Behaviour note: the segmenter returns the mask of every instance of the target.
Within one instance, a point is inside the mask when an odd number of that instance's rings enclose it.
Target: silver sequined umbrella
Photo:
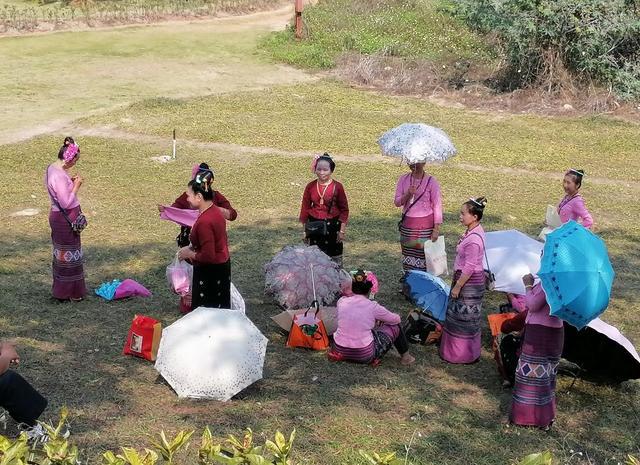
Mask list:
[[[379,138],[378,143],[384,155],[399,158],[405,161],[409,164],[420,163],[440,163],[455,155],[457,151],[452,142],[445,132],[438,128],[419,123],[405,123],[386,132]]]

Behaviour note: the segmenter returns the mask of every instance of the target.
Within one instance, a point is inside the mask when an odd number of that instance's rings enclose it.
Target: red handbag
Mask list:
[[[142,315],[135,315],[129,331],[127,337],[123,350],[123,355],[131,355],[143,358],[155,362],[162,332],[161,323],[150,317]]]
[[[293,321],[286,344],[289,347],[300,347],[315,350],[325,350],[329,347],[329,342],[326,330],[324,324],[321,319],[317,317],[318,309],[313,314],[309,314],[310,309],[304,313],[295,315]]]

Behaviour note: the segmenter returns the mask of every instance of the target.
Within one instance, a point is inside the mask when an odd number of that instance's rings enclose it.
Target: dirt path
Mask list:
[[[232,153],[250,155],[275,155],[290,157],[312,158],[316,152],[306,151],[292,151],[269,147],[251,146],[227,143],[180,139],[177,143],[181,146],[187,146],[210,150],[215,150]],[[106,127],[90,127],[74,125],[63,127],[60,134],[72,133],[79,136],[109,138],[155,144],[166,148],[170,146],[171,140],[164,137],[134,133]],[[561,180],[563,175],[556,172],[548,172],[525,169],[495,166],[485,166],[454,161],[450,164],[456,168],[476,172],[484,172],[496,174],[508,174],[526,177],[545,178]],[[382,157],[378,154],[347,154],[331,153],[336,160],[343,161],[369,163],[374,159],[388,163],[397,163],[397,161],[390,158]],[[640,191],[640,183],[631,181],[625,181],[607,178],[590,176],[589,182],[597,185],[622,187]]]
[[[151,25],[105,28],[87,31],[51,33],[0,39],[0,52],[4,65],[0,70],[0,118],[4,122],[0,132],[0,144],[14,143],[39,135],[59,130],[80,117],[109,110],[145,99],[160,97],[184,98],[266,88],[274,85],[289,84],[314,80],[318,77],[287,66],[270,63],[255,54],[257,42],[263,34],[285,27],[292,16],[292,5],[276,10],[246,15],[194,21],[172,22]]]

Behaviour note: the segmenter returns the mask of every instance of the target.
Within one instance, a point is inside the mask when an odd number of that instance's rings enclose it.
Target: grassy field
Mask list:
[[[4,123],[0,131],[0,143],[9,142],[65,126],[73,119],[98,111],[156,96],[175,97],[195,96],[312,79],[300,72],[269,63],[255,51],[255,45],[260,35],[278,25],[285,25],[289,17],[289,9],[274,12],[257,14],[248,19],[231,18],[193,23],[179,23],[92,31],[70,32],[24,37],[4,38],[0,40],[0,51],[4,65],[0,70],[0,115]]]
[[[306,7],[303,14],[305,41],[297,41],[291,28],[266,37],[260,45],[279,61],[307,68],[332,68],[343,52],[354,52],[369,54],[378,53],[415,59],[424,59],[447,64],[457,60],[469,60],[488,65],[495,57],[495,51],[462,24],[441,11],[443,4],[442,0],[399,0],[381,1],[359,0],[319,1],[316,5]]]
[[[345,183],[351,209],[344,266],[374,269],[382,283],[379,302],[404,315],[412,308],[398,293],[400,257],[396,226],[399,215],[392,203],[395,182],[406,168],[377,154],[376,140],[382,131],[402,121],[423,121],[443,128],[452,136],[461,153],[448,164],[430,169],[442,184],[447,217],[443,229],[451,258],[461,227],[457,221],[458,205],[474,194],[490,198],[484,223],[487,230],[517,228],[533,235],[541,229],[545,206],[561,198],[561,171],[572,165],[587,170],[583,193],[597,223],[596,231],[606,240],[616,272],[613,300],[603,319],[617,325],[636,345],[640,344],[638,282],[640,229],[633,215],[640,189],[639,126],[606,118],[563,119],[484,113],[437,107],[419,100],[367,93],[328,80],[196,98],[166,99],[166,75],[152,68],[119,103],[137,102],[101,115],[89,115],[119,82],[116,77],[83,77],[90,92],[66,117],[85,116],[71,125],[78,132],[99,128],[104,135],[79,137],[83,156],[77,169],[85,178],[80,200],[91,224],[83,234],[88,285],[93,289],[105,280],[134,278],[152,290],[154,297],[109,303],[93,296],[76,305],[58,304],[50,299],[50,243],[47,219],[48,200],[42,185],[43,170],[53,159],[64,134],[56,132],[17,143],[0,145],[0,255],[1,337],[18,337],[24,363],[19,370],[51,399],[46,417],[54,417],[62,404],[70,406],[73,437],[85,451],[84,460],[97,464],[100,451],[122,445],[144,446],[150,433],[210,426],[217,438],[251,427],[260,436],[298,428],[294,458],[300,464],[361,464],[357,450],[395,451],[416,465],[472,464],[501,465],[533,452],[551,449],[561,464],[617,464],[629,453],[640,454],[640,398],[637,385],[603,386],[580,380],[569,390],[572,379],[560,377],[558,420],[550,433],[505,425],[512,393],[502,388],[492,358],[485,322],[482,359],[473,366],[451,366],[440,361],[435,347],[412,347],[418,364],[405,370],[390,353],[379,368],[327,362],[325,354],[286,349],[284,337],[268,317],[279,311],[263,294],[263,266],[282,246],[299,242],[300,228],[296,219],[303,187],[311,179],[309,154],[327,150],[337,155],[336,178]],[[164,273],[174,254],[176,226],[159,220],[155,204],[171,201],[184,190],[192,164],[205,160],[216,169],[216,185],[239,211],[238,220],[229,224],[233,280],[247,301],[247,314],[269,339],[264,378],[229,403],[178,400],[149,363],[120,355],[125,336],[134,313],[152,315],[167,325],[178,319],[177,298],[168,291]],[[86,40],[66,41],[61,33],[41,42],[0,40],[0,48],[13,51],[8,59],[26,69],[43,70],[61,60],[114,63],[115,56],[123,57],[122,71],[129,74],[140,60],[192,60],[195,67],[208,55],[199,49],[186,59],[173,44],[208,39],[206,26],[183,25],[72,35]],[[256,66],[272,67],[253,54],[251,34],[244,31],[226,36],[224,44],[237,73],[228,76],[229,90],[249,87]],[[23,111],[42,116],[33,123],[51,124],[52,93],[25,83],[25,92],[32,92],[32,104],[22,104]],[[168,134],[175,126],[180,136],[178,161],[159,165],[149,158],[169,152]],[[79,94],[76,83],[62,78],[56,87],[65,95]],[[193,78],[173,82],[175,93],[189,95]],[[20,114],[7,113],[5,126],[26,129]],[[486,312],[494,311],[504,298],[493,292],[485,300]],[[28,207],[41,210],[35,217],[9,216]],[[192,464],[196,448],[192,447],[179,463]],[[99,34],[118,39],[108,48]]]

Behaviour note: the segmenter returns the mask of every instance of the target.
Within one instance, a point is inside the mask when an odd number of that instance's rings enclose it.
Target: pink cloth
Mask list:
[[[199,211],[190,209],[182,209],[168,206],[164,206],[164,211],[160,213],[160,218],[166,220],[174,222],[182,226],[192,227],[199,215]]]
[[[80,206],[79,200],[73,190],[73,182],[67,172],[63,169],[52,164],[47,169],[47,174],[45,178],[45,186],[47,189],[51,204],[51,211],[60,211],[52,197],[53,194],[60,205],[65,211]]]
[[[393,325],[400,324],[401,320],[400,316],[387,310],[386,308],[374,301],[369,300],[366,296],[358,295],[352,295],[339,298],[337,303],[338,327],[334,335],[334,340],[339,346],[350,348],[359,348],[366,347],[373,342],[372,330],[375,328],[378,321]]]
[[[525,302],[528,313],[525,322],[528,324],[535,324],[553,328],[562,328],[563,324],[562,320],[549,314],[550,310],[549,306],[547,303],[545,294],[540,282],[532,287],[532,289],[528,291],[525,297]]]
[[[574,220],[581,223],[585,228],[590,229],[593,224],[593,218],[587,209],[583,197],[579,194],[577,194],[571,198],[566,196],[562,199],[558,206],[558,213],[563,224],[571,220]]]
[[[442,358],[449,363],[464,364],[472,363],[479,359],[481,352],[481,334],[479,330],[475,335],[464,338],[456,337],[450,334],[445,330],[442,334],[440,342],[439,353]]]
[[[193,180],[196,176],[197,174],[200,170],[200,164],[195,164],[197,165],[193,165],[192,170],[191,176],[191,180]]]
[[[404,205],[401,202],[402,197],[409,189],[411,182],[411,172],[400,177],[397,184],[394,202],[397,207],[402,207],[403,214],[405,211],[407,217],[425,217],[433,215],[435,224],[443,224],[442,199],[441,188],[435,177],[426,174],[422,182],[417,189],[414,196],[414,201],[420,197],[420,198],[407,212],[407,207],[413,203],[410,197]]]
[[[454,271],[461,270],[462,274],[469,275],[476,271],[483,271],[484,243],[485,233],[481,224],[470,231],[466,231],[460,239],[456,249],[456,257],[454,263]]]
[[[114,295],[114,300],[129,297],[136,296],[149,297],[152,295],[150,291],[140,284],[134,280],[130,279],[125,279],[117,288]]]

